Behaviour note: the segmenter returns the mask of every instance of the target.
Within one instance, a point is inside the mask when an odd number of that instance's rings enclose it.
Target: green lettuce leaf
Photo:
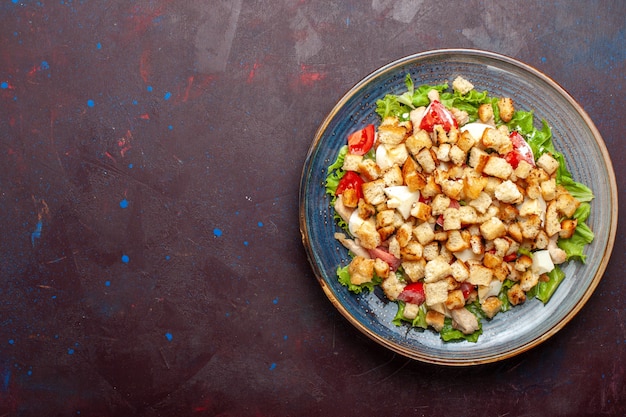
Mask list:
[[[381,278],[375,275],[373,280],[359,285],[352,284],[350,280],[350,275],[348,270],[349,266],[347,264],[346,266],[337,268],[337,272],[338,280],[342,285],[347,287],[349,291],[358,294],[364,291],[372,292],[376,286],[382,282]]]
[[[577,226],[571,238],[558,240],[557,245],[567,253],[567,260],[576,259],[584,263],[586,262],[586,256],[584,253],[584,249],[586,245],[592,242],[595,236],[593,232],[585,222],[590,214],[590,203],[581,203],[572,217],[578,220]]]
[[[475,315],[478,321],[479,329],[472,333],[467,335],[460,331],[452,327],[452,320],[449,318],[445,318],[444,325],[440,333],[441,339],[447,342],[454,341],[460,341],[464,340],[475,343],[483,332],[481,319],[482,320],[485,316],[478,301],[473,302],[475,303],[470,304],[465,307],[467,309]]]
[[[325,184],[326,193],[334,196],[339,182],[345,173],[342,169],[343,163],[349,147],[345,145],[340,148],[335,162],[328,167],[328,174],[326,179]]]
[[[547,282],[539,281],[536,287],[536,297],[544,303],[547,303],[562,281],[565,277],[565,274],[557,265],[553,270],[547,274],[549,279]]]

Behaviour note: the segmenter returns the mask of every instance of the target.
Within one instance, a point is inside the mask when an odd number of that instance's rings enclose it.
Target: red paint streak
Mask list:
[[[251,84],[256,74],[256,71],[260,68],[260,64],[257,60],[253,65],[252,69],[250,71],[247,79],[247,83]]]
[[[123,158],[128,150],[129,151],[132,147],[131,143],[130,143],[132,138],[132,134],[130,130],[127,130],[127,131],[124,137],[119,139],[118,141],[118,145],[120,148],[120,154]]]
[[[301,72],[299,77],[300,83],[304,85],[309,86],[313,85],[315,82],[320,81],[325,78],[326,74],[321,72],[313,71],[310,66],[302,64],[301,67]]]
[[[184,103],[190,100],[193,100],[201,96],[206,92],[207,88],[217,77],[213,75],[189,75],[184,86],[178,86],[177,90],[178,92],[174,100],[175,103]]]
[[[149,114],[145,113],[140,115],[139,114],[138,118],[144,120],[150,120],[150,118]]]
[[[145,83],[147,83],[150,75],[151,69],[151,50],[146,50],[142,52],[140,59],[139,68],[140,76]]]
[[[108,152],[105,152],[105,156],[106,156],[110,159],[115,163],[117,162],[115,158]]]

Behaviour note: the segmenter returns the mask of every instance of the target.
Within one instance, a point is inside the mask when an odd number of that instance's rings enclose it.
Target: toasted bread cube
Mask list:
[[[350,282],[354,285],[360,285],[367,282],[371,282],[374,276],[374,267],[375,261],[372,259],[367,259],[360,256],[355,256],[351,262],[348,267],[348,271],[350,276]]]
[[[357,155],[348,153],[345,155],[344,162],[342,168],[345,171],[357,171],[360,163],[361,163],[363,159],[363,155]]]
[[[489,159],[489,154],[482,150],[477,147],[472,147],[469,151],[468,165],[474,169],[478,173],[482,173],[485,165]]]
[[[477,285],[489,285],[493,278],[493,272],[491,269],[484,266],[480,264],[472,263],[469,267],[469,277],[467,280],[470,284]]]
[[[406,147],[411,154],[415,157],[424,149],[429,149],[433,145],[429,135],[426,131],[422,130],[418,130],[413,132],[413,134],[408,137],[405,142]]]
[[[390,273],[387,279],[384,279],[382,283],[381,282],[381,287],[387,298],[392,301],[395,301],[400,294],[404,290],[405,284],[399,280],[395,273]]]
[[[405,184],[409,187],[409,191],[414,192],[423,189],[427,184],[425,176],[420,172],[418,171],[419,165],[409,156],[402,167],[402,174]]]
[[[545,201],[550,201],[556,198],[556,183],[555,178],[551,178],[551,179],[544,181],[540,184],[542,196]]]
[[[577,222],[579,222],[575,219],[566,219],[561,222],[561,229],[559,232],[559,237],[563,239],[567,239],[572,237],[577,226]]]
[[[545,230],[547,234],[551,237],[557,233],[559,233],[561,229],[561,223],[559,219],[559,215],[557,209],[558,203],[558,199],[555,203],[555,201],[548,203],[546,213],[545,226]]]
[[[403,142],[405,138],[407,131],[405,127],[394,125],[381,124],[378,129],[378,133],[377,138],[378,142],[382,144],[386,144],[394,146],[399,144]]]
[[[484,252],[484,246],[483,241],[480,235],[472,235],[470,238],[470,248],[474,254],[478,255],[482,255]]]
[[[540,216],[536,215],[531,215],[521,219],[519,223],[521,230],[523,238],[528,239],[534,239],[537,235],[541,229],[541,220]]]
[[[516,270],[520,272],[524,272],[529,269],[532,265],[532,258],[531,258],[527,255],[520,255],[516,260],[514,264],[515,271]]]
[[[376,215],[376,228],[380,228],[388,226],[393,226],[395,222],[395,217],[396,211],[392,209],[386,209],[388,210],[379,211]]]
[[[488,123],[493,122],[494,114],[493,108],[491,104],[489,103],[484,103],[479,106],[478,111],[478,116],[479,120],[483,123]]]
[[[546,152],[539,157],[536,162],[537,166],[541,168],[546,171],[550,176],[556,171],[559,166],[559,163],[551,154]]]
[[[452,277],[458,282],[462,282],[466,281],[469,277],[469,269],[467,265],[460,259],[456,259],[451,265],[452,273]]]
[[[433,216],[437,216],[443,214],[445,210],[449,207],[451,202],[450,198],[443,194],[439,194],[434,197],[430,203],[431,208],[431,212]]]
[[[470,131],[464,131],[459,134],[456,145],[463,151],[466,153],[470,151],[475,144],[477,139],[472,136],[469,132]]]
[[[392,226],[384,226],[386,227],[378,228],[376,229],[380,237],[381,241],[385,241],[394,235],[396,229]]]
[[[359,217],[360,217],[365,220],[373,216],[376,212],[376,210],[373,205],[369,204],[362,199],[360,199],[358,205],[357,209]]]
[[[459,94],[464,95],[468,93],[472,90],[474,89],[474,85],[470,82],[461,76],[457,76],[452,83],[452,86],[453,90],[458,92]]]
[[[451,148],[449,152],[449,156],[451,161],[457,166],[461,166],[461,165],[465,164],[467,157],[467,153],[455,144]]]
[[[463,291],[459,289],[456,290],[453,290],[448,293],[448,296],[444,303],[447,309],[451,310],[465,306],[465,299],[463,295]]]
[[[499,298],[495,296],[491,296],[486,299],[481,305],[482,310],[489,319],[493,318],[500,310],[502,306],[502,302]]]
[[[494,192],[494,195],[496,199],[504,203],[511,204],[517,204],[521,203],[524,199],[524,197],[517,187],[517,185],[510,180],[506,180],[497,186]]]
[[[357,193],[357,190],[353,188],[347,188],[343,191],[342,196],[342,201],[345,207],[352,208],[356,208],[358,204],[359,200],[359,197]]]
[[[426,179],[426,184],[422,190],[420,190],[421,194],[424,198],[430,198],[434,197],[439,194],[441,194],[441,187],[435,181],[434,176],[430,175]]]
[[[556,207],[558,211],[567,217],[572,217],[579,206],[580,202],[573,197],[572,195],[568,193],[563,193],[559,194],[556,200]]]
[[[525,179],[530,175],[530,173],[534,167],[526,161],[524,160],[520,160],[517,167],[514,171],[514,175],[518,178]]]
[[[437,147],[436,154],[438,160],[443,162],[447,162],[451,159],[449,154],[452,146],[448,143],[443,143]]]
[[[514,108],[514,104],[512,99],[507,97],[503,97],[498,100],[497,104],[499,109],[500,115],[501,120],[507,123],[513,118],[514,113],[515,109]]]
[[[434,240],[435,235],[434,231],[432,227],[429,223],[425,222],[413,228],[413,234],[417,239],[419,243],[425,246]]]
[[[428,173],[432,173],[436,167],[436,163],[434,158],[430,150],[431,149],[423,148],[415,157],[417,161],[422,168],[424,172]]]
[[[446,248],[451,252],[458,252],[470,248],[469,239],[469,235],[466,241],[463,236],[459,230],[454,230],[448,233],[448,238],[445,244]]]
[[[501,203],[499,211],[498,216],[503,222],[508,223],[515,221],[519,213],[517,207],[511,204],[505,203]]]
[[[484,166],[482,172],[487,175],[488,175],[505,180],[509,178],[513,172],[513,168],[506,160],[502,158],[497,156],[491,155]]]
[[[478,217],[477,213],[475,208],[471,206],[461,206],[458,208],[460,219],[461,225],[463,226],[477,223]]]
[[[472,207],[476,209],[479,213],[484,214],[491,205],[492,199],[490,195],[482,191],[481,191],[477,197],[471,200],[468,204]]]
[[[425,300],[427,307],[435,304],[443,303],[447,300],[448,294],[448,283],[444,280],[433,282],[428,282],[424,284]]]
[[[396,233],[396,237],[401,247],[406,247],[407,243],[408,244],[412,237],[413,228],[411,224],[409,223],[404,223],[397,229]]]
[[[361,246],[366,249],[373,249],[381,245],[382,241],[381,237],[376,228],[373,220],[371,221],[364,221],[355,232],[356,237],[359,238]]]
[[[386,201],[386,196],[384,192],[385,185],[384,181],[381,179],[373,181],[366,182],[362,185],[362,189],[365,201],[370,204],[375,205],[381,204]]]
[[[388,169],[382,174],[382,178],[385,183],[386,187],[393,186],[399,186],[404,184],[402,172],[398,165],[394,165]]]
[[[461,220],[461,214],[458,208],[448,207],[450,208],[445,209],[443,215],[443,231],[447,231],[460,229],[462,225]]]
[[[430,218],[432,210],[428,204],[417,201],[411,209],[411,215],[422,221],[426,221]]]
[[[507,232],[506,226],[500,219],[496,217],[492,217],[492,218],[484,222],[480,226],[480,231],[482,236],[487,240],[493,240],[499,237],[503,237]]]
[[[507,292],[507,297],[510,303],[515,306],[524,303],[526,300],[526,294],[521,288],[519,283],[515,283]]]
[[[511,268],[508,263],[504,262],[501,263],[501,264],[496,267],[492,269],[494,278],[501,282],[503,282],[508,276],[510,272]]]
[[[425,277],[425,272],[426,260],[422,258],[418,260],[412,261],[403,261],[401,265],[402,265],[404,271],[411,282],[416,282],[421,279]]]
[[[364,159],[358,164],[357,172],[363,176],[367,181],[372,181],[378,179],[381,175],[381,170],[374,160],[370,159]]]
[[[463,180],[445,180],[441,185],[442,190],[444,194],[445,194],[452,199],[456,200],[460,200],[462,196],[464,185]]]
[[[438,332],[442,330],[445,320],[445,315],[439,312],[432,310],[428,310],[426,314],[426,323]]]
[[[409,241],[405,247],[401,247],[401,259],[409,261],[413,261],[417,260],[422,259],[423,255],[423,246],[419,242],[415,241]]]
[[[491,269],[495,268],[502,264],[503,260],[503,258],[495,254],[488,252],[484,254],[483,261],[483,265]]]
[[[519,282],[520,288],[522,291],[526,292],[533,288],[537,284],[539,279],[539,275],[533,272],[532,268],[527,270],[523,273],[521,278]]]
[[[425,268],[425,275],[424,280],[426,283],[438,281],[446,277],[452,273],[451,267],[447,260],[439,256],[434,259],[427,262]]]
[[[505,155],[513,150],[511,139],[506,135],[500,131],[493,128],[489,128],[484,130],[481,140],[482,144],[487,148],[493,149],[501,155]]]
[[[390,267],[388,263],[379,258],[375,258],[374,261],[374,273],[379,277],[383,279],[384,279],[388,278],[390,271]]]

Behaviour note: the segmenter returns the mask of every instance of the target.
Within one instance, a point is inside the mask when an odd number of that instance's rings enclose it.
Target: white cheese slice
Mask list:
[[[387,148],[383,145],[379,145],[376,149],[375,157],[376,163],[381,169],[383,171],[387,170],[393,166],[393,161],[389,154],[388,155]]]
[[[540,250],[533,253],[532,260],[533,260],[531,268],[533,272],[539,275],[550,272],[554,269],[554,265],[548,250]]]
[[[354,210],[351,215],[349,219],[348,224],[349,232],[350,232],[352,236],[356,236],[356,232],[363,223],[364,221],[358,214],[358,210]]]
[[[500,293],[502,286],[502,282],[496,279],[495,279],[490,282],[490,284],[486,286],[478,286],[478,294],[480,302],[484,301],[491,296],[496,296]]]
[[[384,191],[388,198],[387,203],[387,207],[397,209],[401,214],[405,220],[409,218],[411,209],[414,204],[419,201],[420,195],[420,191],[411,192],[407,186],[393,186],[384,188]]]

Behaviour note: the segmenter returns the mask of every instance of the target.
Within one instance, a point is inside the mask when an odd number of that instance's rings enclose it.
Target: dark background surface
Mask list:
[[[165,1],[1,0],[0,11],[0,416],[294,416],[298,415],[535,416],[625,416],[626,327],[623,229],[618,230],[612,261],[592,298],[566,327],[538,348],[502,362],[469,368],[447,368],[412,361],[385,350],[352,328],[327,300],[312,273],[301,242],[298,219],[298,185],[305,156],[319,124],[344,92],[373,70],[400,57],[435,48],[478,48],[505,54],[532,65],[558,82],[586,109],[603,136],[612,157],[620,189],[626,184],[623,140],[626,2],[620,1],[447,1]]]

